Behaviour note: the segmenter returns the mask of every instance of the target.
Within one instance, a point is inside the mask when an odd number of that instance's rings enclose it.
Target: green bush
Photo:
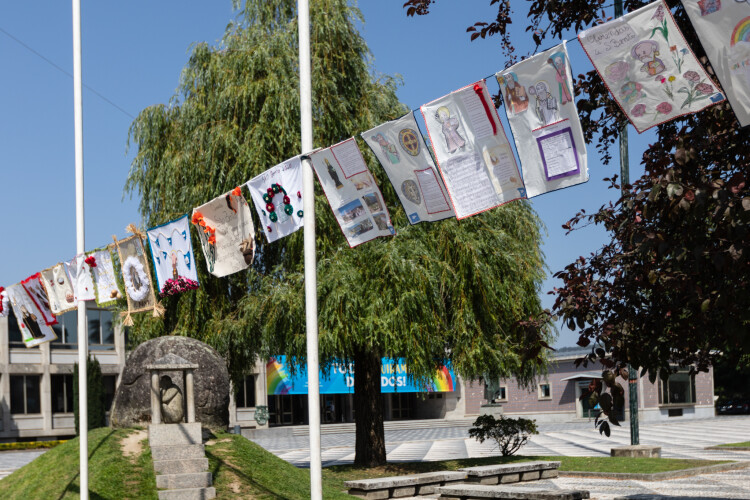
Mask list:
[[[36,441],[22,442],[4,443],[0,443],[0,451],[13,450],[42,449],[47,448],[52,448],[58,445],[66,442],[66,440],[55,440],[53,441]]]
[[[481,415],[474,421],[473,426],[469,431],[469,436],[475,438],[481,443],[488,439],[494,440],[497,444],[503,456],[508,456],[514,454],[522,446],[527,442],[531,435],[538,434],[536,423],[532,420],[521,418],[515,419],[501,416],[497,419],[491,415]]]
[[[88,429],[89,430],[106,426],[105,407],[105,391],[101,369],[98,360],[89,356],[87,360],[87,371]],[[78,381],[78,364],[75,364],[73,381],[74,389],[74,411],[76,435],[79,435],[79,404]]]

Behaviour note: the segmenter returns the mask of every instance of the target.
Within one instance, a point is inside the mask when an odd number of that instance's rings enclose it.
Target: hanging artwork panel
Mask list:
[[[99,306],[112,305],[117,299],[123,297],[117,283],[112,256],[109,248],[104,248],[88,253],[86,258],[89,262],[90,267],[93,274],[96,291],[96,301]]]
[[[525,188],[510,145],[484,81],[482,80],[422,106],[422,112],[439,169],[458,219],[475,215],[513,200],[526,197]]]
[[[312,163],[329,203],[350,247],[354,247],[378,237],[393,236],[395,231],[381,193],[363,158],[355,139],[351,138],[325,149],[319,150],[311,154]]]
[[[131,224],[126,229],[134,235],[119,241],[113,236],[117,248],[128,307],[128,311],[120,314],[125,316],[124,325],[130,327],[133,323],[131,314],[153,310],[154,317],[162,316],[164,308],[157,302],[155,294],[147,257],[143,243],[144,234]]]
[[[361,135],[375,154],[387,174],[397,193],[411,224],[415,224],[424,221],[436,221],[455,216],[446,189],[422,137],[413,114],[409,113],[397,120],[385,123],[366,132]]]
[[[57,316],[61,315],[76,308],[75,292],[72,284],[63,264],[60,263],[50,268],[41,271],[42,282],[46,290],[49,299],[51,311]]]
[[[162,295],[172,295],[198,288],[198,278],[190,235],[188,214],[178,219],[150,229],[147,232],[149,246],[155,269],[158,289]]]
[[[45,322],[43,314],[37,307],[31,297],[26,291],[21,284],[17,284],[8,288],[6,291],[9,301],[17,320],[24,344],[28,348],[34,347],[41,344],[55,340],[57,337],[53,329]]]
[[[676,25],[668,8],[662,0],[658,0],[612,21],[579,33],[578,38],[591,61],[615,100],[639,133],[678,117],[698,112],[724,99],[695,56]]]
[[[199,234],[208,271],[215,276],[222,277],[247,269],[253,263],[255,251],[254,227],[249,206],[242,193],[241,188],[237,188],[193,210],[191,221],[195,226]]]
[[[0,317],[8,317],[10,310],[10,302],[6,291],[4,287],[0,287]]]
[[[551,191],[586,182],[588,177],[586,147],[573,94],[573,84],[566,45],[562,44],[527,59],[496,74],[521,164],[526,193],[529,198]]]
[[[75,297],[77,301],[95,301],[96,296],[93,277],[90,266],[86,261],[86,256],[82,254],[75,257],[70,261],[64,263],[65,269],[67,273],[74,290]]]
[[[50,299],[42,282],[41,273],[36,273],[21,282],[21,285],[28,295],[38,310],[41,314],[41,319],[49,326],[57,324],[57,320],[51,309]]]
[[[750,126],[750,3],[746,0],[683,0],[682,4],[687,13],[716,74],[741,126]]]
[[[270,243],[293,233],[303,226],[303,196],[302,167],[299,155],[273,167],[249,181],[247,185],[266,236],[266,240]]]

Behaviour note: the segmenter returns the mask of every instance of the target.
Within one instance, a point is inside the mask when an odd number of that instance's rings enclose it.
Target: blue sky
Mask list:
[[[13,36],[67,72],[72,73],[71,2],[48,1],[44,2],[3,2],[0,6],[0,58],[4,70],[0,85],[0,199],[3,203],[7,229],[0,250],[0,285],[7,286],[75,254],[75,223],[73,97],[73,80],[7,35]],[[139,220],[137,200],[123,199],[123,187],[133,153],[126,154],[127,133],[133,116],[149,105],[167,102],[174,93],[193,42],[218,43],[228,22],[234,17],[230,0],[132,0],[128,2],[82,1],[83,82],[116,104],[117,108],[84,88],[84,147],[86,214],[86,248],[91,249],[111,243],[112,235],[125,236],[124,227]],[[406,18],[402,0],[361,0],[359,6],[366,20],[360,28],[372,51],[375,72],[401,75],[404,82],[397,95],[412,109],[504,68],[498,39],[470,41],[465,29],[477,21],[490,21],[497,13],[487,0],[470,2],[438,2],[427,17]],[[594,227],[565,236],[561,225],[582,208],[592,211],[617,195],[601,180],[619,172],[619,164],[602,165],[593,145],[588,146],[590,180],[587,184],[533,198],[533,205],[548,227],[544,250],[551,275],[581,255],[587,255],[606,241],[604,232]],[[531,47],[530,36],[524,32],[527,2],[515,1],[514,44],[523,54]],[[631,179],[641,174],[640,157],[653,133],[639,135],[630,127]],[[577,42],[568,43],[574,75],[591,70],[591,65]],[[541,295],[546,308],[553,304],[547,293],[556,283],[548,277]],[[562,330],[557,346],[573,345],[576,335]],[[487,84],[496,93],[497,84],[492,78]],[[503,110],[499,112],[509,132]]]

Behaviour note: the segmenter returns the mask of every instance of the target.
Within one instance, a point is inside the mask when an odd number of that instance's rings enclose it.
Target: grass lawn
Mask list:
[[[732,447],[743,447],[750,448],[750,441],[744,441],[746,442],[742,442],[725,444],[718,445],[718,446],[731,448]]]
[[[141,453],[128,457],[123,455],[121,441],[136,430],[131,429],[113,430],[106,427],[89,431],[89,483],[90,499],[157,499],[153,466],[147,442],[142,448]],[[79,473],[79,440],[76,438],[59,445],[0,481],[0,499],[61,499],[78,498],[80,492]]]

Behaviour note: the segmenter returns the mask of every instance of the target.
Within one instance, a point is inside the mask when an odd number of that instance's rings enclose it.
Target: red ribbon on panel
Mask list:
[[[478,83],[476,83],[473,88],[477,94],[483,105],[488,118],[491,123],[493,131],[493,135],[497,134],[496,124],[493,118],[491,113],[490,108],[485,98],[483,91],[483,87]]]

